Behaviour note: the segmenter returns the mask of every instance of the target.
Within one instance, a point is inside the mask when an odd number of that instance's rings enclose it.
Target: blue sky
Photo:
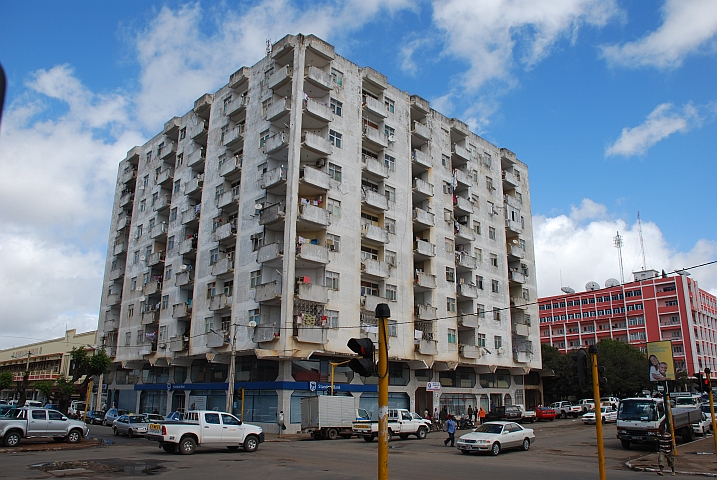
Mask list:
[[[52,1],[6,2],[0,21],[0,58],[9,81],[0,136],[0,319],[0,348],[27,343],[31,339],[62,335],[66,325],[81,331],[96,328],[116,168],[126,151],[156,134],[168,118],[185,113],[200,94],[217,90],[240,65],[252,65],[264,55],[266,38],[276,41],[288,33],[313,33],[334,45],[338,54],[386,74],[393,85],[428,99],[442,113],[462,119],[487,140],[513,151],[529,165],[539,294],[556,295],[563,284],[580,290],[587,281],[620,278],[617,253],[611,242],[617,230],[624,236],[624,278],[642,265],[637,228],[637,211],[641,214],[647,268],[670,271],[717,259],[717,228],[713,211],[717,128],[717,3],[712,0],[671,0],[650,2],[627,0],[447,0],[443,1],[375,0],[320,1],[258,0],[250,2]],[[717,266],[708,266],[691,271],[702,287],[717,294]]]

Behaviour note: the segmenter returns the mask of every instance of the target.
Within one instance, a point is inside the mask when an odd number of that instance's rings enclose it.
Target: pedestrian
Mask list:
[[[474,413],[471,405],[469,405],[468,408],[467,413],[469,422],[472,421],[473,417],[473,413]]]
[[[486,416],[486,414],[485,410],[484,410],[481,405],[478,415],[480,423],[481,424],[483,424]]]
[[[446,431],[448,434],[448,438],[443,442],[446,447],[450,441],[451,447],[455,447],[455,436],[456,424],[452,415],[449,415],[447,421],[447,427]]]
[[[492,412],[495,411],[496,407],[496,406],[495,402],[491,401],[490,407],[490,411]]]
[[[657,474],[663,477],[664,464],[666,460],[669,467],[670,467],[672,476],[675,476],[673,446],[671,433],[666,427],[666,421],[664,421],[659,425],[658,448],[659,448],[658,459],[659,470]]]

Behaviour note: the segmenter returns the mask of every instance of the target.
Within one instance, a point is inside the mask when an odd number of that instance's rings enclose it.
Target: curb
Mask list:
[[[632,461],[641,459],[649,456],[652,454],[629,460],[624,464],[628,469],[639,472],[650,472],[655,473],[659,471],[659,469],[650,467],[633,466],[631,463]],[[681,475],[692,475],[710,477],[717,477],[717,474],[705,472],[699,472],[681,471],[675,470],[675,473]]]
[[[13,448],[0,448],[0,454],[7,453],[33,452],[44,451],[74,450],[100,446],[103,443],[97,439],[88,439],[75,444],[59,443],[47,443],[27,444],[24,446]]]

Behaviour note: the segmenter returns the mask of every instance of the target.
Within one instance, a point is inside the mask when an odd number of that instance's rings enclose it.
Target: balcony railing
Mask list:
[[[454,208],[463,212],[472,213],[474,212],[474,205],[469,199],[458,196],[455,196],[453,204],[454,204]]]
[[[473,299],[478,298],[479,290],[477,286],[465,283],[458,283],[457,286],[457,294],[464,297],[473,298]]]
[[[431,133],[429,128],[418,121],[414,121],[413,124],[411,133],[416,136],[426,141],[430,141],[431,137]]]
[[[308,100],[304,100],[303,104],[304,112],[318,119],[326,122],[330,122],[332,118],[331,114],[331,110],[330,106],[324,103],[319,102],[313,99],[309,98]]]
[[[418,178],[413,178],[413,189],[414,193],[421,194],[425,196],[432,197],[434,194],[434,186],[428,182]]]
[[[417,286],[432,289],[436,289],[436,276],[434,275],[423,272],[416,272],[414,276],[414,284]]]
[[[303,183],[317,187],[327,191],[330,187],[330,179],[329,175],[324,172],[312,167],[306,166],[300,170],[300,179]]]
[[[331,224],[330,219],[330,215],[328,211],[315,205],[303,204],[300,205],[297,219],[298,221],[307,222],[319,226],[327,226]]]
[[[281,299],[281,282],[277,281],[274,281],[256,286],[254,290],[254,301],[258,303],[261,302],[267,302]]]
[[[384,104],[379,100],[372,97],[368,95],[363,95],[363,108],[372,114],[376,116],[381,118],[385,118],[388,113]]]
[[[383,162],[377,159],[363,155],[362,158],[364,164],[363,169],[367,172],[382,178],[388,178],[389,174],[389,167]]]
[[[210,296],[209,309],[213,311],[222,310],[226,309],[231,308],[232,302],[232,297],[224,293],[212,296],[211,298]]]
[[[287,175],[286,169],[284,166],[280,166],[266,172],[261,176],[259,188],[266,189],[286,183]]]
[[[276,100],[271,106],[269,106],[266,111],[266,117],[268,121],[273,122],[280,119],[291,111],[291,100],[287,98]]]
[[[389,278],[389,267],[387,263],[378,260],[370,259],[362,259],[361,264],[361,272],[364,274],[376,277],[385,278]]]
[[[327,73],[312,65],[309,65],[305,70],[305,80],[314,85],[326,91],[331,90],[333,85],[331,77],[329,73]]]
[[[414,149],[411,155],[413,161],[425,167],[430,168],[432,167],[432,160],[430,156],[426,153],[420,150]]]
[[[456,222],[454,225],[454,230],[455,236],[464,239],[471,241],[475,240],[475,234],[472,229],[465,225]]]
[[[414,316],[417,320],[428,321],[432,321],[437,319],[437,307],[433,307],[426,305],[414,305]]]
[[[386,196],[372,190],[364,188],[362,191],[362,201],[367,205],[374,208],[382,210],[388,210],[388,200]]]
[[[319,265],[325,265],[329,263],[328,248],[318,245],[307,243],[297,245],[296,250],[296,256],[297,260],[301,260]]]
[[[388,231],[384,228],[368,223],[364,223],[361,227],[361,236],[365,239],[384,244],[389,242]]]
[[[327,287],[314,284],[301,283],[297,283],[295,287],[295,294],[298,299],[317,303],[326,304],[328,301],[328,289]]]
[[[457,144],[453,144],[451,148],[452,154],[458,158],[466,162],[470,161],[470,154],[468,150],[464,147]]]
[[[309,132],[302,132],[302,147],[319,154],[327,156],[333,152],[333,146],[330,141],[316,134]]]
[[[477,267],[477,259],[474,257],[463,251],[455,252],[456,265],[460,267],[466,268],[472,270]]]
[[[288,135],[282,132],[279,132],[266,139],[263,149],[265,154],[272,154],[284,148],[288,147]]]
[[[182,303],[174,304],[172,310],[172,317],[179,319],[183,318],[190,317],[192,312],[192,304],[189,302],[184,302]]]
[[[279,221],[283,221],[285,217],[285,207],[283,203],[279,203],[263,209],[259,216],[259,221],[260,225],[269,225],[275,223]]]
[[[213,276],[219,276],[228,274],[234,272],[234,260],[228,257],[223,257],[225,258],[220,259],[215,263],[212,266],[211,272]]]
[[[379,131],[378,129],[367,126],[364,126],[363,131],[363,137],[364,139],[381,148],[387,148],[387,139],[385,133]]]
[[[420,255],[431,257],[434,257],[436,254],[436,249],[435,245],[427,241],[423,240],[415,240],[414,243],[414,253]]]
[[[183,286],[191,284],[194,280],[194,269],[189,269],[177,273],[175,276],[175,286]]]
[[[283,243],[275,243],[264,245],[260,247],[257,253],[257,262],[259,263],[280,262],[283,257],[284,252]]]
[[[413,209],[413,220],[424,225],[433,227],[435,224],[434,214],[426,211],[417,207]]]
[[[289,82],[292,78],[293,70],[291,66],[287,65],[279,69],[272,74],[270,76],[267,82],[267,87],[270,89],[277,89],[283,85]]]

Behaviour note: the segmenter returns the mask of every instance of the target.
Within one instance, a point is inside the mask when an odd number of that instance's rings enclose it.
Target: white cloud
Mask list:
[[[703,51],[714,51],[717,32],[717,2],[710,0],[667,0],[662,9],[663,24],[657,29],[638,40],[618,45],[603,46],[602,51],[603,56],[611,64],[634,68],[648,66],[660,68],[678,68],[688,56]]]
[[[584,199],[580,208],[573,208],[570,216],[562,215],[552,217],[534,216],[533,221],[538,289],[539,296],[559,295],[561,286],[569,286],[578,291],[583,290],[587,281],[596,281],[603,286],[608,278],[621,279],[617,250],[613,245],[613,240],[618,230],[623,239],[624,281],[632,281],[632,272],[642,270],[642,260],[637,223],[629,223],[622,219],[608,219],[607,208],[589,199]],[[646,268],[671,272],[677,269],[686,268],[714,260],[717,255],[717,241],[699,240],[688,252],[680,252],[671,247],[656,224],[643,221],[642,226],[646,257]],[[698,280],[700,287],[717,295],[717,268],[713,265],[691,270],[692,278]]]
[[[690,104],[684,106],[677,111],[671,103],[664,103],[656,107],[648,116],[644,124],[631,128],[623,128],[620,138],[607,148],[605,153],[606,157],[619,155],[623,156],[644,155],[647,150],[658,142],[676,132],[685,133],[695,126],[700,120],[697,108]]]

